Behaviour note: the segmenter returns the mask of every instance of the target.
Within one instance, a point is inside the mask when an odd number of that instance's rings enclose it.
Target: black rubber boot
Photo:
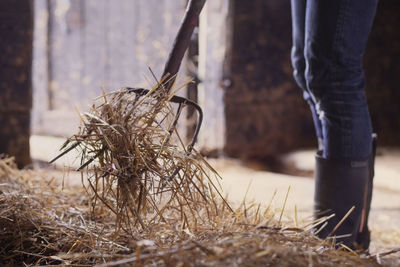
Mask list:
[[[372,147],[373,151],[369,162],[369,175],[367,185],[364,194],[365,199],[359,231],[356,238],[356,246],[361,249],[367,250],[369,248],[370,240],[370,232],[368,226],[368,221],[371,203],[372,197],[373,182],[374,174],[374,168],[376,151],[377,143],[377,135],[373,133],[372,140],[373,140]]]
[[[336,236],[336,243],[341,243],[353,249],[356,249],[356,241],[362,218],[362,212],[365,205],[365,189],[368,183],[370,172],[370,159],[356,161],[344,160],[333,160],[323,158],[318,152],[316,156],[315,185],[315,215],[316,219],[334,214],[336,215],[327,221],[327,225],[321,230],[316,232],[319,237],[324,238],[332,236]],[[354,209],[335,231],[334,229],[354,205]]]

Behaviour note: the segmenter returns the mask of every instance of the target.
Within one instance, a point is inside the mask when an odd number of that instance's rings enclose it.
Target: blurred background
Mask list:
[[[150,87],[155,82],[148,68],[159,78],[186,6],[186,0],[167,1],[151,0],[120,0],[111,2],[106,0],[3,0],[0,4],[1,85],[0,90],[1,152],[17,155],[22,164],[28,162],[29,152],[21,148],[27,146],[29,133],[36,135],[67,137],[76,132],[79,122],[75,107],[83,112],[101,92],[102,86],[109,91],[125,87]],[[214,0],[208,2],[202,13],[199,27],[193,37],[192,42],[180,72],[180,81],[185,81],[185,76],[194,77],[196,82],[188,87],[181,93],[200,103],[205,113],[205,118],[198,146],[206,155],[263,160],[297,149],[316,146],[310,113],[293,79],[290,61],[291,35],[290,1],[266,1]],[[365,57],[368,96],[375,131],[378,132],[380,145],[400,146],[400,107],[398,103],[400,97],[399,82],[400,36],[399,2],[395,0],[381,0]],[[190,132],[192,120],[188,115],[186,126]]]

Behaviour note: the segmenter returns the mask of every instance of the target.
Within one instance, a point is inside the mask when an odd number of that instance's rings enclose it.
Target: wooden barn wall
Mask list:
[[[371,116],[374,130],[378,133],[378,141],[379,145],[391,145],[400,146],[400,107],[399,103],[400,99],[400,28],[400,1],[396,0],[378,1],[378,7],[374,23],[367,47],[364,63],[366,76],[366,87]]]
[[[296,85],[292,77],[292,70],[290,61],[291,35],[290,1],[268,1],[260,0],[246,1],[234,0],[232,12],[233,22],[232,55],[230,67],[231,69],[230,78],[233,84],[225,90],[226,136],[225,150],[228,155],[236,157],[252,157],[263,158],[306,145],[314,145],[312,120],[308,107],[303,100],[301,91]]]
[[[186,1],[134,0],[120,0],[116,1],[102,0],[35,0],[35,26],[34,67],[33,80],[34,84],[33,133],[67,136],[76,132],[79,122],[74,107],[76,106],[83,111],[93,102],[93,98],[101,94],[101,85],[110,91],[127,86],[141,86],[148,87],[155,83],[148,68],[149,67],[160,77],[171,46],[185,9]]]
[[[31,162],[29,149],[30,117],[32,103],[31,80],[32,44],[33,20],[32,5],[32,1],[28,0],[19,1],[9,0],[0,1],[0,111],[0,158],[3,153],[14,156],[19,167],[25,166]]]
[[[203,153],[207,155],[219,155],[223,150],[226,136],[225,129],[226,120],[225,116],[224,97],[225,92],[224,87],[224,79],[229,57],[231,38],[231,5],[230,0],[215,0],[207,2],[201,16],[200,22],[199,45],[198,75],[201,82],[198,87],[198,101],[203,109],[204,117],[203,125],[199,137],[198,144],[201,148]]]

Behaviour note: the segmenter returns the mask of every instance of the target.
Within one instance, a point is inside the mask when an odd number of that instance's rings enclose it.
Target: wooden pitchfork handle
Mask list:
[[[193,33],[194,29],[198,24],[199,18],[200,13],[206,1],[207,0],[190,0],[187,7],[184,17],[174,42],[172,49],[170,53],[163,72],[162,78],[166,81],[163,85],[163,89],[168,93],[174,83],[182,61],[184,55],[190,43],[190,40]]]

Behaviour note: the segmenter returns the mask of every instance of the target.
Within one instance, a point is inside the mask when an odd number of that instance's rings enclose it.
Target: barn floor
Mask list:
[[[285,197],[290,186],[288,198],[285,206],[284,213],[286,221],[293,222],[295,217],[295,210],[297,210],[299,224],[310,219],[312,212],[314,183],[312,178],[313,162],[313,150],[293,152],[281,158],[283,163],[278,172],[270,167],[258,162],[245,162],[229,159],[210,160],[211,164],[217,169],[223,178],[222,185],[224,192],[232,202],[241,203],[245,198],[247,203],[270,203],[272,198],[273,207],[280,211],[283,207]],[[374,182],[374,194],[370,219],[370,225],[372,233],[371,253],[380,252],[399,247],[400,233],[400,148],[379,148],[376,163],[376,174]],[[54,172],[56,176],[63,177],[65,186],[71,186],[81,183],[80,174],[73,171],[63,172],[70,166],[76,167],[80,164],[72,155],[61,160],[56,163],[56,168],[44,164],[57,154],[58,149],[64,140],[60,138],[37,136],[31,136],[31,153],[37,167],[46,168]],[[396,263],[400,264],[400,255],[398,253],[391,256]]]

